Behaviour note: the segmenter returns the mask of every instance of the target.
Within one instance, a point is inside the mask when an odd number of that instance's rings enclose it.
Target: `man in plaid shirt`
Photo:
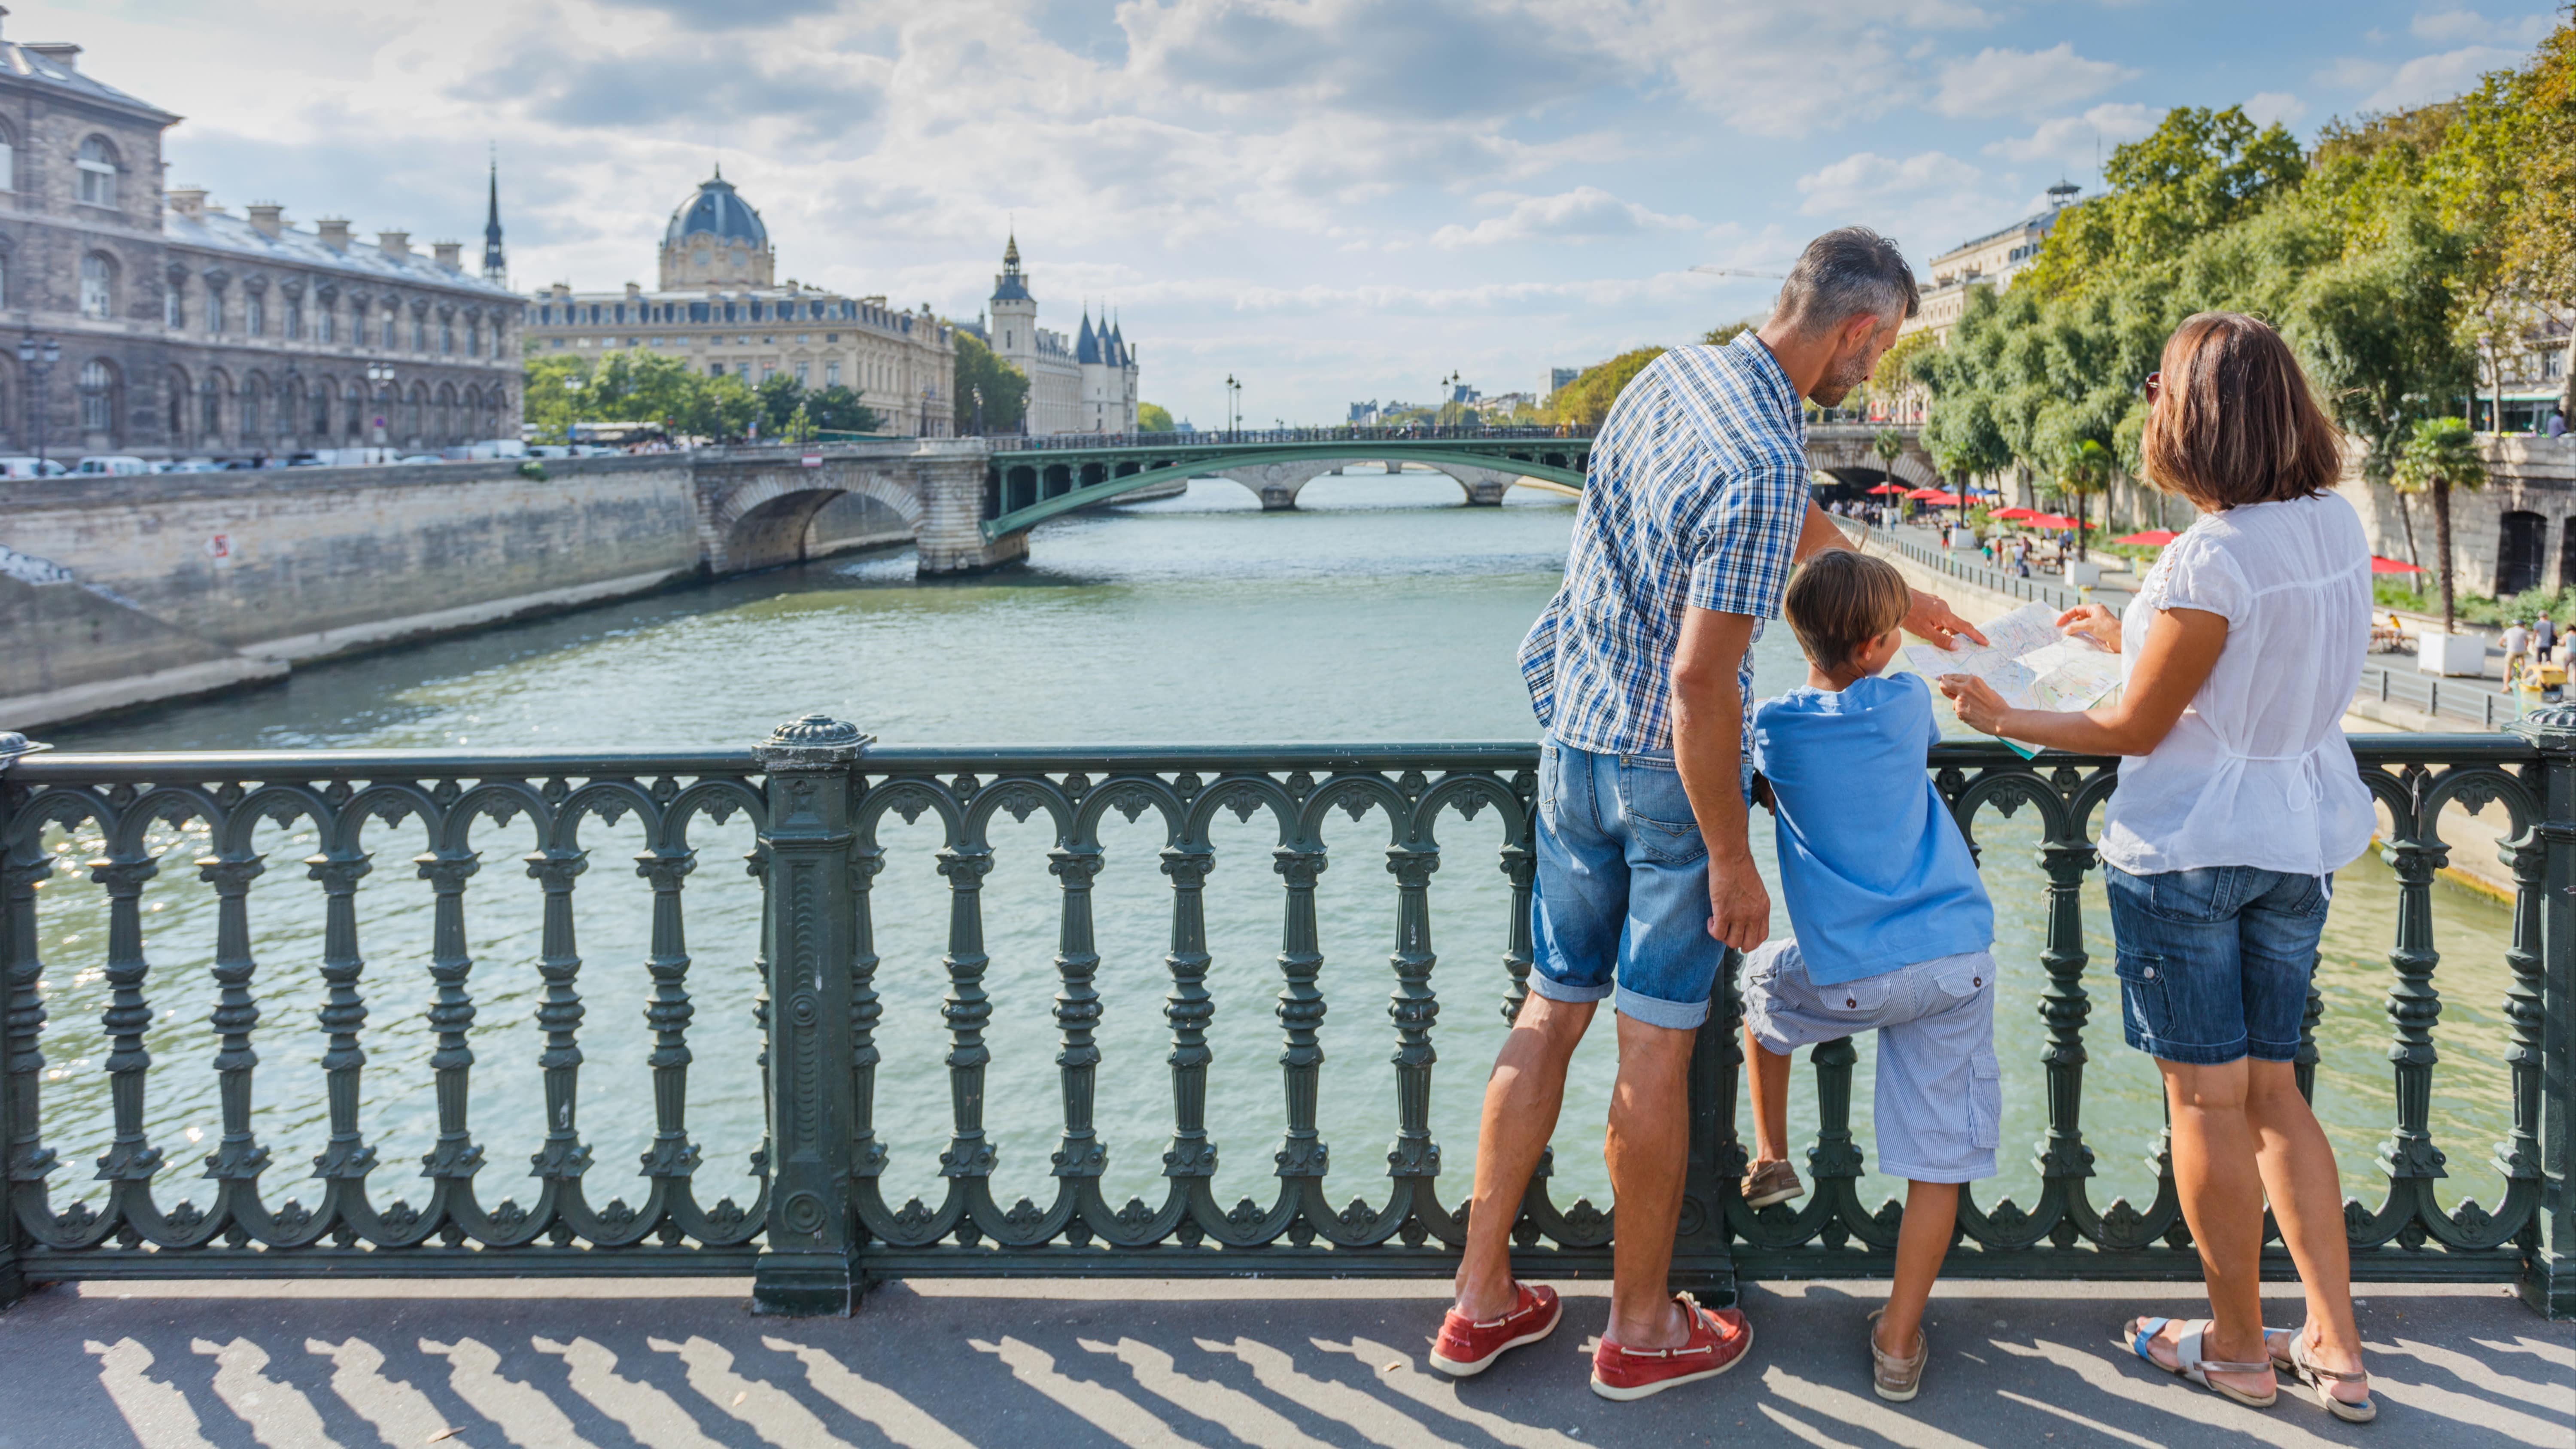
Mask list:
[[[1832,407],[1869,376],[1918,302],[1914,278],[1892,242],[1857,226],[1816,238],[1785,281],[1770,321],[1726,346],[1668,351],[1624,388],[1596,437],[1562,587],[1524,641],[1520,662],[1546,740],[1541,757],[1532,990],[1499,1057],[1485,1095],[1467,1250],[1431,1362],[1452,1375],[1479,1373],[1505,1349],[1546,1337],[1560,1314],[1554,1292],[1514,1282],[1507,1257],[1519,1202],[1559,1116],[1568,1061],[1603,998],[1618,1010],[1619,1067],[1605,1146],[1618,1212],[1614,1292],[1591,1383],[1605,1398],[1632,1399],[1725,1371],[1750,1347],[1751,1327],[1736,1309],[1712,1313],[1666,1290],[1688,1141],[1686,1068],[1726,949],[1749,950],[1767,935],[1771,900],[1753,865],[1746,828],[1752,777],[1744,741],[1754,641],[1778,607],[1795,561],[1847,540],[1809,496],[1801,395]],[[1958,636],[1984,640],[1934,595],[1917,592],[1908,630],[1947,647]]]

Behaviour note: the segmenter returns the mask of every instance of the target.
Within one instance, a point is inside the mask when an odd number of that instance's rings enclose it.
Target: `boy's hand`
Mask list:
[[[1712,911],[1708,926],[1709,934],[1723,944],[1747,953],[1767,938],[1771,908],[1768,894],[1749,855],[1731,864],[1722,863],[1713,853],[1709,861],[1709,887]]]
[[[1946,674],[1939,677],[1937,685],[1943,695],[1952,702],[1957,718],[1968,727],[1990,735],[2000,734],[2010,708],[1986,681],[1969,675]]]
[[[1901,624],[1905,631],[1947,650],[1955,649],[1961,637],[1982,646],[1989,642],[1981,632],[1955,613],[1941,596],[1922,590],[1911,590],[1913,607]]]
[[[2108,652],[2119,653],[2122,648],[2120,619],[2105,606],[2098,603],[2088,603],[2066,611],[2057,618],[2056,624],[2065,634],[2081,636]]]

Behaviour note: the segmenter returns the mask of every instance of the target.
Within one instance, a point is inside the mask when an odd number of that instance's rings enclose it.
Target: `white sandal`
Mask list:
[[[2277,1390],[2259,1397],[2207,1378],[2210,1372],[2253,1374],[2276,1369],[2272,1359],[2248,1363],[2207,1360],[2201,1354],[2201,1344],[2210,1320],[2201,1320],[2175,1343],[2176,1363],[2169,1367],[2153,1357],[2150,1342],[2174,1319],[2158,1317],[2132,1319],[2125,1345],[2139,1357],[2154,1366],[2249,1408],[2270,1408],[2277,1400]]]
[[[2265,1329],[2265,1339],[2273,1366],[2312,1390],[2319,1403],[2338,1419],[2350,1423],[2372,1422],[2376,1415],[2375,1401],[2368,1397],[2357,1403],[2338,1398],[2330,1391],[2333,1383],[2367,1383],[2367,1372],[2348,1372],[2323,1368],[2310,1356],[2304,1329]],[[2286,1334],[2290,1340],[2287,1355],[2269,1349],[2273,1334]]]

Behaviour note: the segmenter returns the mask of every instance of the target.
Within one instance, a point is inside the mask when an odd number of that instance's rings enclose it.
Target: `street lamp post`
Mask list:
[[[386,462],[388,396],[390,385],[396,376],[394,367],[390,363],[372,362],[365,367],[365,376],[371,385],[376,405],[372,424],[375,446],[378,456],[374,461],[380,464]]]
[[[1241,383],[1230,373],[1224,384],[1227,391],[1229,416],[1228,435],[1230,440],[1240,429],[1240,399]]]
[[[51,370],[60,359],[60,346],[50,334],[39,341],[30,326],[24,334],[18,348],[19,360],[31,378],[31,394],[38,462],[37,477],[45,476],[47,464],[47,419],[49,396],[46,384]]]

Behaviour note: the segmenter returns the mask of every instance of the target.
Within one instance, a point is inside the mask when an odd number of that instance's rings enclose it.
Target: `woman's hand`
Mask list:
[[[2000,734],[2005,718],[2012,711],[1991,686],[1982,680],[1970,675],[1950,674],[1938,677],[1938,688],[1953,705],[1957,718],[1971,729],[1992,735]]]
[[[2120,653],[2122,648],[2120,618],[2102,604],[2088,603],[2066,611],[2057,618],[2056,625],[2066,634],[2083,636],[2107,652]]]

